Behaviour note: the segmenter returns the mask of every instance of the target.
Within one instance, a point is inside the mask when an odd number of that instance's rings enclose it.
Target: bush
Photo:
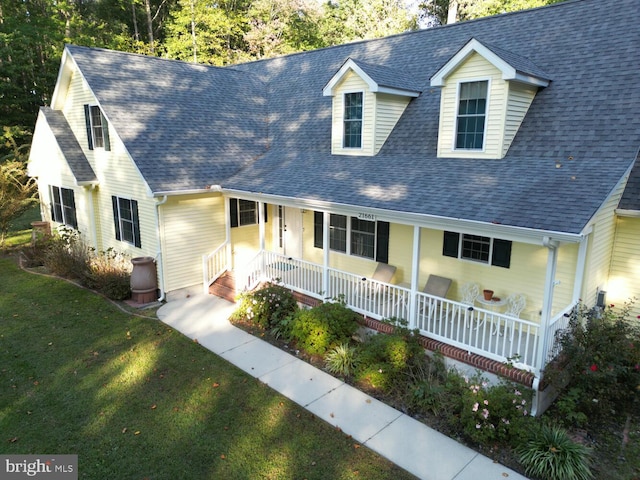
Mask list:
[[[87,266],[89,259],[89,250],[80,237],[78,231],[63,226],[58,232],[53,234],[45,246],[43,256],[44,266],[53,274],[66,278],[72,278],[81,279],[87,270]]]
[[[340,302],[335,303],[324,303],[307,310],[298,310],[291,320],[289,334],[291,339],[295,341],[299,348],[311,354],[323,354],[330,348],[349,341],[358,329],[358,315]]]
[[[346,343],[343,343],[330,350],[325,356],[325,365],[330,373],[347,377],[353,373],[357,360],[357,351],[356,347],[351,346]]]
[[[391,334],[379,334],[368,337],[361,347],[361,353],[359,357],[359,364],[356,374],[357,380],[368,384],[372,387],[379,389],[386,393],[399,393],[404,396],[407,391],[412,374],[417,369],[423,369],[426,358],[425,350],[419,342],[417,334],[403,327],[396,327]]]
[[[490,386],[483,377],[477,375],[471,378],[465,378],[465,388],[460,397],[461,403],[461,408],[459,416],[460,425],[466,437],[477,443],[484,444],[496,441],[508,442],[521,438],[531,421],[529,414],[529,408],[531,392],[510,382],[504,381],[497,385]]]
[[[640,393],[640,331],[637,322],[628,319],[631,304],[627,304],[620,312],[615,312],[612,305],[606,308],[603,312],[580,305],[572,313],[567,329],[559,333],[558,340],[562,350],[560,360],[545,371],[545,378],[557,388],[567,390],[572,396],[562,404],[565,414],[569,413],[576,418],[595,418],[613,411],[630,412]]]
[[[452,416],[460,412],[459,398],[466,385],[464,380],[455,369],[447,369],[442,353],[437,352],[431,357],[426,357],[423,368],[416,361],[416,368],[412,369],[408,390],[409,394],[408,403],[411,409],[415,411],[429,413],[436,415]]]
[[[128,257],[118,253],[111,248],[106,251],[91,255],[88,262],[86,271],[82,280],[87,287],[98,291],[102,293],[109,298],[115,300],[123,300],[129,298],[131,293],[130,283],[131,273],[131,264]]]
[[[280,285],[271,284],[261,289],[251,292],[243,292],[239,297],[238,307],[232,314],[232,320],[245,320],[257,325],[264,329],[276,327],[297,311],[298,309],[297,303],[291,291]]]
[[[542,480],[588,480],[593,478],[590,468],[590,452],[588,448],[572,441],[564,430],[556,426],[543,425],[539,428],[531,430],[528,439],[521,445],[517,449],[520,461],[525,468],[526,474]]]

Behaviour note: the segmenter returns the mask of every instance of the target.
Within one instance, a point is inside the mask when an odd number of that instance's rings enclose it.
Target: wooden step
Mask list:
[[[209,288],[209,293],[224,299],[235,303],[236,297],[236,285],[234,273],[227,271],[214,282]]]

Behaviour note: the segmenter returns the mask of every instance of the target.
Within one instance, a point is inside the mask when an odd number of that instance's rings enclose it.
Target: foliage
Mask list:
[[[44,261],[44,266],[53,274],[66,278],[70,278],[81,279],[87,270],[89,258],[88,253],[88,248],[81,238],[77,230],[66,227],[61,227],[58,231],[53,234],[47,243],[43,245],[46,249],[43,255]]]
[[[357,349],[347,343],[343,343],[333,348],[327,352],[324,358],[326,367],[330,373],[346,377],[350,376],[353,372],[357,363]]]
[[[22,161],[11,160],[9,161],[0,162],[0,246],[4,245],[5,238],[12,222],[24,213],[37,201],[34,197],[36,186],[35,179],[27,177],[25,165]]]
[[[295,341],[297,346],[311,354],[323,354],[330,348],[349,341],[358,329],[357,314],[348,308],[341,302],[324,303],[307,310],[298,310],[291,320],[290,329],[290,338]]]
[[[566,431],[560,427],[544,424],[530,431],[529,437],[517,450],[521,462],[526,470],[526,474],[542,480],[588,480],[593,478],[590,468],[590,452],[588,448],[571,440]]]
[[[83,274],[83,282],[85,286],[94,290],[101,292],[109,298],[115,300],[124,300],[130,297],[131,291],[131,265],[129,257],[110,248],[105,251],[97,252],[90,250],[90,255],[87,264],[87,269]]]
[[[291,291],[283,286],[275,284],[270,284],[265,287],[255,291],[241,293],[238,300],[238,306],[232,315],[232,319],[239,320],[245,320],[257,325],[265,329],[272,328],[278,325],[282,321],[295,313],[298,309],[297,303]]]
[[[576,415],[582,414],[589,418],[596,418],[611,411],[628,412],[634,409],[640,393],[640,328],[637,322],[629,318],[631,302],[617,312],[612,304],[603,311],[588,308],[582,304],[578,305],[571,314],[568,327],[559,333],[557,339],[561,348],[561,357],[545,371],[545,379],[559,389],[565,388],[572,393],[568,400],[566,396],[563,408],[573,405]]]
[[[379,389],[386,393],[401,393],[405,391],[412,371],[416,369],[421,369],[423,364],[426,360],[426,355],[423,347],[419,342],[419,334],[402,326],[396,326],[391,334],[380,334],[369,336],[362,345],[356,376],[358,381],[364,382],[374,388]],[[390,322],[395,323],[393,318]]]
[[[488,444],[496,441],[503,442],[508,442],[518,438],[524,433],[531,420],[529,415],[530,393],[521,387],[506,381],[496,385],[489,385],[487,381],[478,374],[471,378],[465,378],[465,389],[460,393],[461,407],[459,418],[460,425],[465,435],[474,442],[481,444]]]

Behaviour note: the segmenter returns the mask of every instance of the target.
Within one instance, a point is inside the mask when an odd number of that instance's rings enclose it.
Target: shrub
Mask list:
[[[590,468],[590,452],[588,448],[572,441],[564,430],[559,427],[542,424],[539,428],[531,430],[528,439],[516,449],[522,464],[525,468],[526,474],[542,480],[587,480],[593,478]]]
[[[630,412],[640,392],[640,332],[638,324],[628,319],[631,304],[627,304],[618,312],[614,311],[612,304],[603,311],[587,308],[583,305],[577,306],[570,318],[568,328],[558,334],[558,341],[562,349],[560,360],[545,371],[545,378],[556,387],[571,392],[571,399],[563,405],[566,414],[568,408],[576,409],[574,414],[592,418],[615,411]]]
[[[290,338],[296,342],[298,347],[309,353],[322,355],[330,348],[349,341],[358,329],[358,315],[347,307],[341,302],[335,303],[324,303],[307,310],[298,310],[291,320],[290,327]]]
[[[408,403],[411,409],[418,412],[426,412],[436,415],[442,415],[451,416],[459,411],[459,398],[466,385],[464,380],[455,369],[447,369],[442,353],[437,352],[431,357],[426,357],[426,361],[421,365],[418,361],[411,372],[410,379]]]
[[[412,374],[416,369],[421,368],[426,360],[426,356],[423,346],[419,343],[418,334],[398,325],[391,334],[379,334],[368,337],[362,346],[356,376],[357,380],[368,384],[387,393],[400,393],[404,396],[407,391]]]
[[[497,385],[490,386],[483,377],[477,375],[471,378],[465,378],[466,387],[460,396],[461,404],[459,419],[464,434],[473,441],[481,444],[496,441],[511,441],[522,436],[531,420],[529,414],[530,392],[509,382],[504,381]]]
[[[80,237],[78,231],[65,227],[61,227],[58,232],[53,234],[45,246],[45,250],[43,256],[44,265],[50,272],[61,277],[81,279],[87,270],[87,264],[89,260],[89,250]]]
[[[298,309],[297,303],[291,291],[280,285],[271,284],[259,290],[240,294],[238,307],[233,313],[231,318],[235,320],[246,320],[265,329],[274,327],[296,312]]]
[[[123,300],[129,298],[131,291],[130,286],[131,270],[131,266],[129,258],[123,254],[117,253],[114,249],[110,248],[108,250],[91,255],[87,264],[87,269],[82,280],[87,287],[98,291],[102,293],[109,298],[115,300]]]
[[[330,350],[325,356],[325,365],[330,373],[347,377],[352,374],[355,368],[357,361],[357,351],[356,347],[351,346],[346,343],[337,346]]]

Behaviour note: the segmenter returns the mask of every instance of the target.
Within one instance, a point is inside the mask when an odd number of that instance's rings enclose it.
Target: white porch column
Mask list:
[[[327,298],[329,295],[329,262],[330,252],[329,245],[330,231],[329,233],[330,225],[330,213],[326,211],[323,214],[323,274],[322,289],[324,298]]]
[[[537,376],[539,377],[544,361],[546,360],[545,355],[547,355],[549,339],[547,337],[547,333],[549,328],[549,324],[551,320],[553,300],[553,294],[555,283],[559,243],[549,237],[545,237],[542,244],[548,248],[548,253],[546,275],[544,289],[540,330],[540,339],[538,347],[538,351],[536,357],[536,366]]]
[[[582,240],[579,245],[579,249],[574,283],[573,298],[572,299],[575,304],[580,300],[584,279],[584,273],[586,265],[586,259],[590,235],[586,235]]]
[[[409,328],[413,329],[417,327],[416,315],[417,299],[416,293],[418,288],[419,274],[420,250],[421,228],[418,226],[414,226],[413,245],[412,267],[411,280],[411,287],[409,309]]]
[[[226,253],[227,269],[232,271],[233,267],[231,236],[230,211],[229,198],[223,197],[224,206],[225,212],[225,227],[226,249]]]
[[[258,212],[259,234],[259,249],[261,253],[261,271],[265,273],[266,267],[266,259],[264,254],[266,241],[265,240],[266,235],[265,234],[264,202],[258,201]]]

